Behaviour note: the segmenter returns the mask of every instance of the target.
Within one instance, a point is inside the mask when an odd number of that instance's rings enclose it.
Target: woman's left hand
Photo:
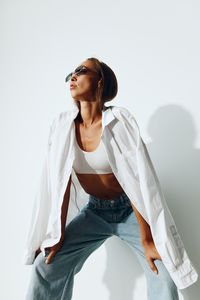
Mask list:
[[[153,241],[153,240],[149,241],[146,241],[142,242],[143,245],[146,258],[152,271],[158,274],[158,270],[154,262],[154,260],[159,259],[157,260],[161,260],[161,258],[157,250]]]
[[[49,252],[45,261],[46,264],[50,264],[53,258],[56,254],[61,248],[63,244],[64,240],[64,234],[62,234],[60,239],[58,243],[50,247],[44,248],[47,250],[49,250]]]

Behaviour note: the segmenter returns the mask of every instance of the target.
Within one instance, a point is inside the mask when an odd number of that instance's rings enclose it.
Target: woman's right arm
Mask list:
[[[68,209],[70,196],[71,179],[71,174],[66,188],[66,189],[63,199],[63,201],[61,211],[61,240],[64,240],[64,236],[66,221]]]

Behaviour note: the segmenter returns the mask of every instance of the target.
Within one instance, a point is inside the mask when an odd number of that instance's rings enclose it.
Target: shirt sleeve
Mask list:
[[[51,198],[51,193],[49,181],[49,167],[48,163],[49,153],[51,146],[52,141],[52,137],[55,125],[56,120],[55,118],[50,126],[50,128],[46,148],[45,155],[42,167],[42,170],[39,179],[39,184],[35,195],[29,226],[27,233],[26,242],[22,260],[23,260],[23,264],[33,264],[35,257],[35,252],[40,246],[42,242],[46,232],[47,227],[48,215],[50,211],[51,205],[50,196]]]
[[[152,233],[153,238],[158,250],[160,250],[160,253],[165,253],[162,258],[167,261],[170,257],[170,266],[172,262],[172,264],[176,267],[180,265],[183,261],[183,256],[185,252],[183,244],[175,223],[166,201],[157,175],[151,159],[146,146],[140,134],[139,127],[133,115],[126,109],[124,109],[129,132],[132,132],[131,136],[132,135],[134,142],[136,154],[136,161],[138,176],[142,198],[141,200],[143,203],[147,217]]]
[[[161,209],[163,209],[163,205],[166,205],[166,201],[155,169],[146,146],[141,136],[139,127],[137,122],[135,118],[131,112],[127,109],[123,107],[123,113],[126,120],[126,125],[127,131],[130,136],[130,139],[135,150],[136,165],[139,183],[140,183],[140,188],[143,199],[140,200],[144,202],[146,210],[146,214],[148,217],[148,222],[151,223],[152,219],[156,217],[156,214],[159,214]],[[154,212],[154,214],[151,213]]]

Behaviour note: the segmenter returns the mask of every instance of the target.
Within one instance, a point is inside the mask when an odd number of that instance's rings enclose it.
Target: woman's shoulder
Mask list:
[[[69,110],[62,111],[56,114],[53,119],[52,123],[59,125],[60,124],[64,123],[69,122],[74,118],[75,112],[73,110],[67,109]]]
[[[137,123],[136,119],[134,115],[131,111],[131,110],[123,106],[111,106],[111,108],[114,114],[119,117],[120,115],[120,118],[124,119],[124,121],[128,121],[133,122],[137,125]]]
[[[56,114],[55,115],[50,124],[50,127],[51,133],[59,131],[64,126],[70,126],[71,123],[74,118],[74,111],[70,110],[64,110],[66,111],[62,111]]]
[[[123,106],[114,105],[110,105],[112,106],[108,106],[112,109],[113,112],[120,112],[124,114],[128,115],[132,114],[130,110],[127,108]]]

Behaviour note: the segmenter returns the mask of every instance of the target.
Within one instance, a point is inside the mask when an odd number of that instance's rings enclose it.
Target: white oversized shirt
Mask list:
[[[154,242],[164,264],[175,283],[179,289],[183,289],[194,283],[197,279],[198,275],[188,256],[176,227],[175,223],[167,205],[151,160],[146,147],[140,135],[139,127],[134,117],[129,110],[123,107],[115,106],[109,106],[103,108],[102,115],[102,141],[108,156],[109,162],[113,172],[121,186],[133,204],[150,226]],[[39,247],[45,257],[45,252],[44,248],[52,246],[60,240],[61,234],[61,208],[65,191],[70,175],[72,175],[72,184],[70,190],[70,197],[66,225],[77,215],[82,207],[88,203],[88,194],[84,192],[73,170],[73,162],[75,155],[75,125],[74,121],[79,111],[78,106],[74,103],[72,109],[62,112],[53,120],[50,130],[45,158],[39,185],[35,198],[32,215],[25,248],[23,255],[23,263],[28,265],[33,264],[35,257],[35,252]]]

